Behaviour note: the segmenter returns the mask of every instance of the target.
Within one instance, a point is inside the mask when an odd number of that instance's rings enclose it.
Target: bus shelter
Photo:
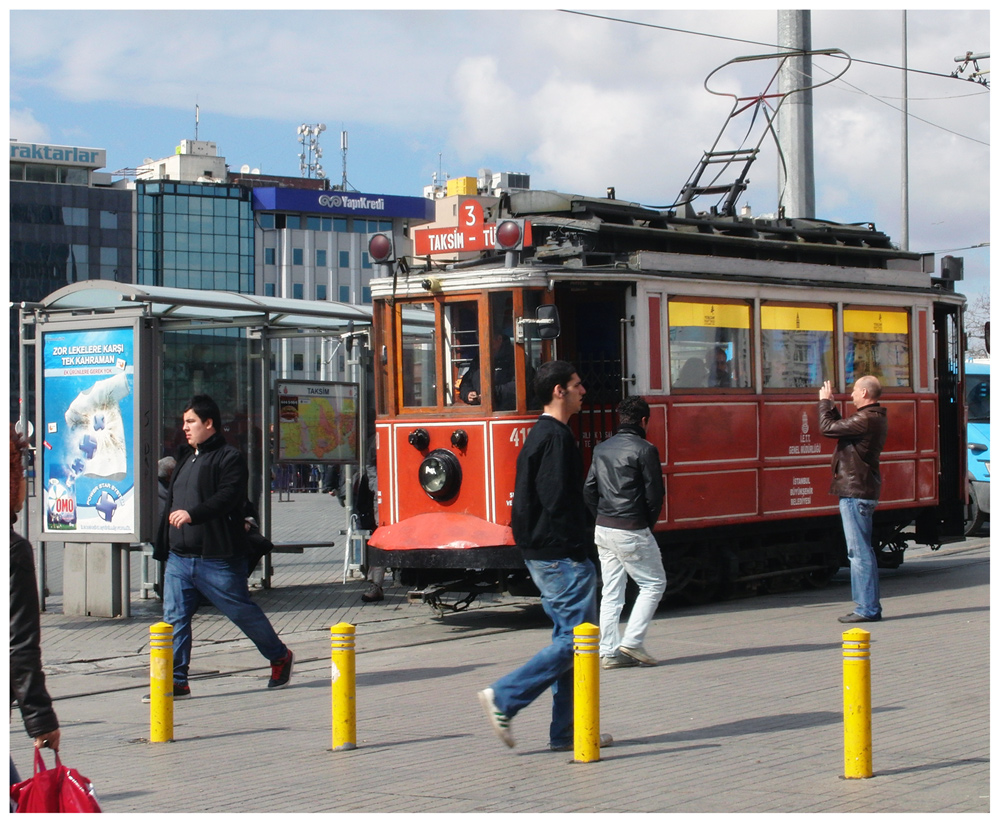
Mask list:
[[[293,460],[345,467],[349,523],[351,477],[366,449],[371,400],[365,387],[371,307],[347,304],[89,280],[60,288],[38,303],[20,304],[21,431],[31,432],[40,522],[36,548],[40,601],[44,610],[46,542],[64,543],[64,612],[100,616],[128,616],[130,596],[129,549],[153,541],[159,522],[157,463],[185,441],[180,429],[182,408],[194,394],[209,393],[220,406],[222,435],[246,454],[250,473],[247,496],[258,510],[261,532],[270,537],[272,465]],[[306,356],[313,357],[320,378],[308,381],[290,379]],[[269,557],[264,559],[263,584],[270,585]],[[341,358],[349,379],[344,377],[334,365]]]

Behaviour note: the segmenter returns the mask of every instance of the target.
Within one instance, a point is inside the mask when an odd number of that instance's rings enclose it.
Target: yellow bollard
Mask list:
[[[355,626],[347,623],[341,623],[331,627],[332,721],[332,751],[352,750],[356,748],[355,661]]]
[[[871,684],[870,667],[870,632],[856,628],[843,633],[844,743],[845,778],[872,778]]]
[[[588,622],[575,627],[574,634],[574,760],[581,763],[600,761],[600,734],[599,627]]]
[[[150,626],[150,742],[171,742],[173,738],[173,628],[171,624],[161,622]]]

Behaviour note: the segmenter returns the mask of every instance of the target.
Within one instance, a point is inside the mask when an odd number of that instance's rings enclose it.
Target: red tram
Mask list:
[[[368,563],[400,570],[414,598],[442,607],[446,591],[464,593],[458,609],[484,588],[512,590],[530,582],[509,528],[517,453],[540,408],[529,387],[538,363],[557,357],[574,363],[587,389],[584,411],[571,420],[585,456],[614,429],[613,409],[624,394],[642,394],[653,410],[647,437],[659,448],[667,496],[655,532],[662,548],[671,592],[699,601],[726,591],[821,583],[847,562],[836,498],[828,494],[833,441],[820,436],[816,399],[823,380],[832,379],[843,412],[855,377],[871,372],[880,378],[891,425],[882,459],[883,489],[874,524],[880,565],[898,567],[908,538],[933,546],[963,533],[966,470],[961,379],[964,298],[945,280],[931,276],[921,255],[893,249],[888,237],[870,225],[843,225],[814,220],[677,215],[615,200],[524,190],[503,197],[496,217],[498,254],[432,271],[400,270],[373,281],[379,525],[368,542]]]

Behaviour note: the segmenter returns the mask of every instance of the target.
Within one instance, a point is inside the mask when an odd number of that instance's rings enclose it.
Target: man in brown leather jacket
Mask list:
[[[873,514],[880,496],[881,480],[879,458],[887,437],[887,412],[878,402],[882,387],[875,376],[866,375],[857,379],[852,390],[852,401],[857,410],[854,415],[843,419],[834,403],[832,384],[827,380],[819,392],[820,429],[823,435],[838,438],[838,443],[832,459],[833,479],[830,492],[840,497],[840,507],[851,571],[852,597],[857,606],[852,613],[837,619],[842,623],[876,622],[881,619],[877,560],[872,545],[872,530]]]

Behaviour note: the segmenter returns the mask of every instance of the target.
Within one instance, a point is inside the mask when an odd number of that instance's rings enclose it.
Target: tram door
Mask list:
[[[963,423],[963,399],[960,389],[960,367],[964,357],[959,308],[939,302],[934,308],[936,373],[938,399],[940,472],[939,485],[939,522],[934,524],[918,521],[917,530],[936,527],[939,538],[960,538],[964,536],[966,474],[965,457],[967,450],[965,429]]]
[[[585,465],[589,465],[591,452],[595,444],[611,436],[615,426],[614,410],[623,395],[622,375],[628,371],[622,344],[622,319],[625,314],[625,287],[601,287],[587,284],[579,286],[568,285],[556,286],[555,301],[559,311],[562,332],[558,340],[558,358],[574,363],[586,389],[582,412],[569,422],[582,444]]]

